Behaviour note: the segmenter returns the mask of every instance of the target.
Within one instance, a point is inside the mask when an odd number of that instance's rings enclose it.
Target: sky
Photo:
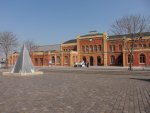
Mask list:
[[[150,15],[150,0],[0,0],[0,32],[6,32],[4,31],[12,32],[15,34],[19,41],[31,40],[32,41],[39,45],[46,45],[59,44],[71,39],[75,39],[79,35],[83,35],[87,34],[91,31],[95,30],[99,32],[99,33],[106,32],[111,34],[110,30],[110,26],[112,25],[115,20],[120,18],[123,16],[138,14],[144,15],[146,16]]]

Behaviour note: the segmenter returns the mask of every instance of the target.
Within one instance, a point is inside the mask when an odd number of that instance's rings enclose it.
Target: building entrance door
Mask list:
[[[86,63],[86,57],[84,55],[83,58],[84,63]]]
[[[101,64],[101,57],[99,56],[97,56],[97,66],[100,66]]]
[[[93,66],[93,56],[90,56],[90,66]]]
[[[119,55],[117,61],[118,59],[118,66],[123,66],[123,55],[121,55],[123,54]]]
[[[53,55],[52,60],[52,64],[55,64],[55,57]]]

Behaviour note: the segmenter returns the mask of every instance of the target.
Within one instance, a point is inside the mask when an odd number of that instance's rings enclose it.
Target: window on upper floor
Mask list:
[[[122,51],[122,45],[119,45],[119,50]]]
[[[101,51],[102,49],[101,45],[98,45],[98,51]]]
[[[85,52],[85,46],[82,46],[82,52]]]
[[[94,46],[90,45],[90,52],[93,52],[93,47]]]
[[[90,47],[86,46],[86,52],[89,52],[89,48]]]
[[[110,51],[113,52],[115,51],[115,45],[110,45]]]
[[[94,52],[97,52],[97,45],[94,45]]]

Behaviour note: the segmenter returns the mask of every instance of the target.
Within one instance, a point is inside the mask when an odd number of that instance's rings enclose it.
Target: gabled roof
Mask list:
[[[113,35],[108,37],[111,38],[121,38],[125,37],[130,38],[131,36],[131,34],[123,34],[121,35]],[[150,36],[150,32],[144,32],[142,33],[138,34],[140,33],[135,33],[135,37],[139,37],[140,36],[141,37]]]
[[[69,40],[63,43],[64,44],[72,43],[76,43],[78,41],[76,39],[73,39]]]
[[[56,44],[54,45],[49,45],[39,46],[37,50],[38,51],[60,51],[60,44]]]

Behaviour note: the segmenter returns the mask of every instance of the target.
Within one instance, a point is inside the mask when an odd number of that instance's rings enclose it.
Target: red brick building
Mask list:
[[[130,52],[129,52],[132,45],[133,43],[132,64],[134,66],[150,66],[150,32],[146,32],[141,34],[139,38],[139,36],[132,38],[131,39],[129,34],[123,35],[121,35],[107,36],[107,33],[103,33],[91,32],[89,34],[80,36],[77,36],[76,39],[70,40],[65,42],[61,44],[53,45],[40,46],[37,51],[32,52],[31,54],[31,58],[35,66],[48,66],[50,62],[52,64],[50,65],[59,66],[74,66],[75,62],[80,62],[84,60],[87,64],[87,62],[92,66],[128,66],[129,64],[130,56]],[[9,60],[9,64],[12,65],[14,64],[19,53],[15,53],[10,55]]]

